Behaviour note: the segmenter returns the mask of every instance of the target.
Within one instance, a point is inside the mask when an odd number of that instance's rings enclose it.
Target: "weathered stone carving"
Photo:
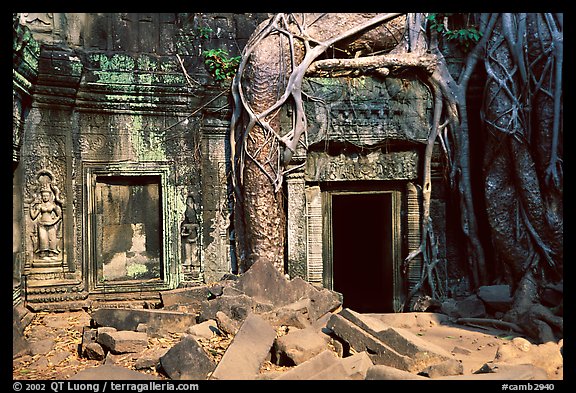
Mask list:
[[[38,32],[50,32],[52,31],[54,15],[53,13],[23,13],[20,20],[32,30]]]
[[[310,98],[305,104],[308,121],[308,133],[307,138],[310,145],[328,140],[346,142],[362,146],[376,145],[385,141],[395,140],[426,141],[431,119],[431,95],[425,85],[415,79],[399,78],[387,78],[383,81],[369,77],[360,77],[356,78],[305,78],[302,89]]]
[[[48,169],[42,169],[37,174],[37,183],[34,198],[30,204],[29,214],[34,223],[34,229],[31,235],[35,259],[57,261],[62,260],[61,247],[61,226],[63,213],[62,206],[63,202],[60,197],[60,191],[54,181],[54,175]]]
[[[309,153],[306,165],[305,177],[307,181],[330,181],[353,180],[408,180],[417,178],[418,166],[418,155],[416,151],[394,152],[385,154],[377,151],[366,154],[341,154],[336,156],[332,156],[321,152],[313,152]]]
[[[197,207],[192,195],[190,193],[187,197],[186,204],[185,218],[180,227],[180,234],[182,238],[183,263],[182,264],[184,274],[186,275],[190,274],[194,278],[198,279],[200,275],[200,262],[198,253],[199,225],[196,217],[197,211]]]

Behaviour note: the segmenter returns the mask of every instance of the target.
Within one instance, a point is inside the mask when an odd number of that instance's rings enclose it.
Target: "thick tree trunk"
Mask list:
[[[560,132],[557,121],[560,86],[551,75],[558,75],[552,64],[550,50],[546,57],[545,42],[550,42],[552,26],[548,26],[548,35],[536,21],[551,21],[549,17],[529,16],[528,30],[533,34],[522,34],[525,28],[526,18],[507,14],[502,16],[490,42],[485,62],[488,78],[486,89],[485,118],[488,134],[484,164],[486,205],[497,260],[505,265],[509,274],[506,278],[514,289],[514,306],[506,316],[507,320],[518,323],[531,336],[542,341],[555,340],[555,336],[564,334],[562,318],[554,315],[551,310],[543,306],[539,297],[540,291],[547,280],[560,278],[562,270],[562,222],[558,214],[561,209],[561,189],[556,181],[547,181],[546,173],[550,168],[549,163],[558,157],[557,143],[550,143]],[[523,37],[530,37],[526,44]]]
[[[240,272],[246,271],[258,258],[264,258],[272,262],[280,271],[284,271],[285,223],[284,200],[281,190],[277,192],[270,179],[275,178],[278,171],[279,156],[278,141],[257,123],[244,137],[242,142],[238,147],[245,150],[245,159],[241,175],[242,205],[236,212],[242,220],[243,233],[238,239],[241,258],[239,262]],[[287,81],[286,68],[289,63],[285,49],[288,43],[280,35],[272,35],[265,38],[261,45],[257,46],[252,53],[244,75],[244,82],[247,87],[244,93],[247,101],[255,113],[259,113],[267,109],[269,105],[277,100],[282,94]],[[278,113],[263,119],[275,128],[279,127]]]

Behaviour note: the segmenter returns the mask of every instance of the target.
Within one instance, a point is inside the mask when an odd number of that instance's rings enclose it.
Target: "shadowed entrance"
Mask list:
[[[333,289],[343,294],[343,305],[358,312],[393,312],[393,268],[392,235],[392,193],[357,193],[355,194],[332,194],[332,213]]]

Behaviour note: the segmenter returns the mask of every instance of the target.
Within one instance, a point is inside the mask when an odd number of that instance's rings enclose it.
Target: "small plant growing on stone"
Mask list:
[[[206,65],[210,73],[216,81],[222,81],[233,77],[235,74],[241,60],[241,56],[236,56],[230,57],[229,53],[225,50],[220,48],[203,51],[205,65]]]

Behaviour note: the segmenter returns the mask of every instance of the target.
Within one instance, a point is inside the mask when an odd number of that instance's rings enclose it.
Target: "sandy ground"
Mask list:
[[[90,360],[80,357],[78,351],[82,338],[83,326],[90,326],[90,315],[84,311],[58,313],[38,313],[25,330],[25,335],[33,348],[33,354],[20,357],[13,360],[13,379],[22,379],[65,380],[84,369],[101,365],[102,361]],[[404,328],[451,353],[453,357],[462,363],[465,375],[471,375],[486,363],[493,361],[499,346],[512,340],[517,334],[494,329],[441,324],[427,314],[410,313],[412,314],[392,314],[388,320],[389,325]],[[229,336],[215,336],[211,339],[205,339],[201,342],[209,354],[218,362],[233,338]],[[175,333],[172,337],[150,338],[148,351],[152,352],[161,349],[168,349],[180,340],[181,335]],[[143,354],[125,354],[112,356],[107,362],[113,361],[115,364],[134,369],[135,360]],[[287,368],[277,366],[267,361],[262,367],[262,372],[274,372],[283,371]],[[138,371],[164,379],[166,377],[151,368]],[[562,379],[562,368],[553,377],[553,379]]]

